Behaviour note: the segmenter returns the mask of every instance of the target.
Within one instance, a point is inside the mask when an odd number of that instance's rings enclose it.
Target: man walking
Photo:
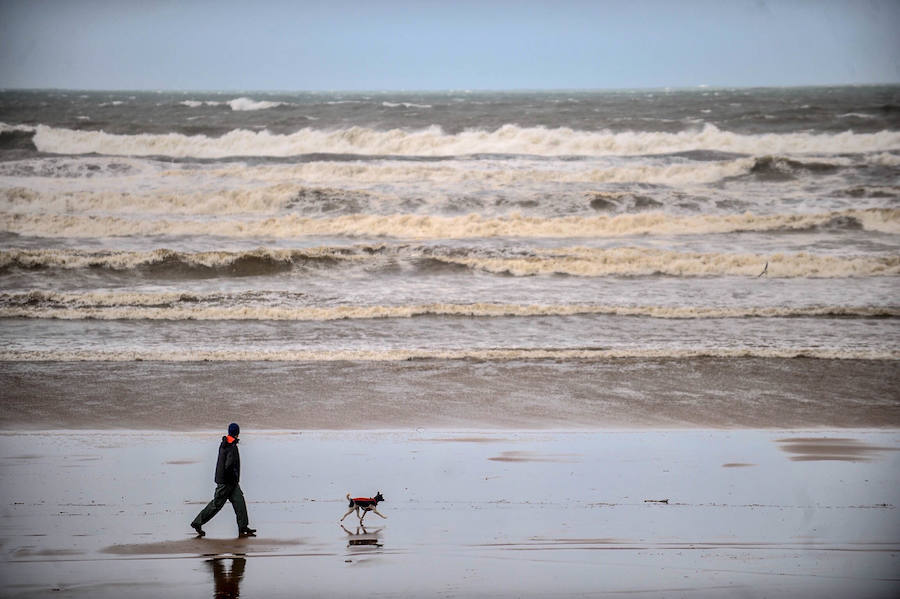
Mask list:
[[[216,489],[212,500],[195,518],[191,525],[200,537],[206,536],[202,526],[218,513],[227,501],[231,501],[237,520],[237,524],[240,536],[255,536],[256,530],[248,527],[249,523],[245,500],[239,484],[240,474],[240,458],[237,445],[240,431],[238,424],[232,422],[228,428],[228,435],[223,437],[219,448],[215,476]]]

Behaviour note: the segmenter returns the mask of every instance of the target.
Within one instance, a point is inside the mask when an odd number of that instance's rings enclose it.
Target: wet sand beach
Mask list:
[[[3,597],[221,597],[396,597],[419,596],[466,597],[611,596],[666,597],[890,597],[900,589],[900,532],[896,510],[900,502],[900,437],[895,430],[702,430],[538,431],[438,430],[262,432],[245,429],[242,435],[243,486],[257,538],[238,539],[230,505],[207,525],[208,537],[196,539],[187,524],[209,499],[219,431],[6,431],[0,434],[0,529]],[[346,509],[346,494],[367,496],[381,490],[387,500],[378,507],[387,519],[369,513],[362,528],[353,514],[339,524]]]

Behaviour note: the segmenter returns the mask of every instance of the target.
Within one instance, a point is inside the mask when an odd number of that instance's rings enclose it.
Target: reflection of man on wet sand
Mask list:
[[[235,512],[240,536],[255,536],[256,529],[250,529],[245,499],[239,484],[240,474],[240,458],[237,445],[240,431],[238,424],[232,422],[228,428],[228,435],[223,437],[220,445],[215,473],[215,481],[217,485],[213,500],[199,513],[191,524],[201,538],[205,535],[202,526],[220,511],[227,501],[231,502]]]
[[[240,584],[243,577],[246,563],[245,558],[232,558],[230,570],[225,567],[225,558],[215,558],[208,561],[212,569],[215,584],[214,599],[237,599],[240,595]]]

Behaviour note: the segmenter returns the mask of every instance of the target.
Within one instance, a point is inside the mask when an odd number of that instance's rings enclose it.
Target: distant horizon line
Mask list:
[[[8,87],[0,86],[0,93],[11,92],[80,92],[109,93],[113,92],[130,93],[186,93],[227,94],[235,93],[258,94],[294,94],[299,93],[320,94],[403,93],[407,94],[468,93],[560,93],[656,91],[744,90],[759,89],[803,89],[857,87],[900,87],[900,81],[892,82],[772,85],[712,85],[702,84],[686,86],[666,86],[590,88],[586,87],[534,88],[523,87],[511,88],[431,88],[415,89],[411,88],[331,89],[300,89],[224,88],[220,89],[184,88],[126,88],[32,87]]]

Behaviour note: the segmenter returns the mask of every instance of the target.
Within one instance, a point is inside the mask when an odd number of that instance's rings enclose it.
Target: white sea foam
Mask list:
[[[250,187],[242,189],[217,189],[193,192],[184,192],[168,189],[142,193],[126,193],[117,188],[106,191],[81,191],[71,190],[64,193],[36,191],[25,187],[0,188],[0,208],[9,212],[72,213],[99,212],[110,213],[163,215],[168,214],[217,215],[253,213],[270,213],[283,209],[298,192],[296,185],[284,183],[263,187]],[[105,174],[115,176],[114,172],[102,169],[90,171],[90,176],[94,177]],[[57,171],[65,171],[66,165],[57,167]],[[77,174],[84,170],[83,166],[79,171],[67,171]],[[126,187],[131,181],[125,181]]]
[[[15,125],[10,125],[4,122],[0,122],[0,133],[11,132],[34,132],[36,128],[32,126],[19,124]]]
[[[383,102],[382,105],[389,108],[396,108],[400,107],[405,108],[418,108],[425,109],[432,108],[432,105],[422,104],[418,104],[405,102],[397,103],[387,102]]]
[[[285,102],[261,101],[254,100],[244,97],[231,100],[225,103],[230,106],[233,111],[252,111],[269,109],[285,105]]]
[[[327,307],[266,305],[277,300],[277,295],[264,297],[180,292],[156,293],[122,292],[87,292],[83,293],[31,291],[26,293],[0,294],[0,318],[124,320],[230,320],[323,321],[372,319],[405,319],[423,316],[478,317],[528,317],[602,315],[673,319],[827,317],[900,317],[900,306],[805,306],[783,307],[637,306],[574,304],[567,305],[478,303],[466,304],[441,303],[408,305],[344,305]],[[219,305],[226,301],[232,305]]]
[[[873,164],[884,166],[900,166],[900,155],[884,152],[871,157],[870,160]]]
[[[97,131],[79,131],[37,125],[34,142],[40,151],[52,153],[92,153],[126,155],[158,155],[178,157],[216,158],[231,156],[288,156],[315,153],[440,156],[490,153],[558,156],[563,155],[607,156],[612,155],[638,155],[708,150],[757,155],[812,153],[859,153],[900,149],[900,132],[813,134],[805,133],[746,135],[723,131],[711,124],[696,130],[677,133],[651,132],[587,132],[566,128],[520,127],[508,124],[493,131],[468,130],[455,134],[446,134],[437,126],[415,131],[395,129],[384,131],[361,127],[333,130],[303,129],[293,134],[283,135],[262,131],[235,130],[215,139],[204,135],[160,134],[118,135]],[[229,103],[244,109],[268,108],[278,103],[237,99]]]
[[[289,165],[259,166],[249,169],[244,165],[227,165],[207,171],[181,169],[162,172],[162,176],[230,179],[247,181],[288,182],[333,186],[337,185],[400,184],[427,182],[443,184],[498,186],[534,184],[575,183],[597,184],[644,183],[684,186],[713,183],[724,179],[748,174],[755,164],[752,158],[721,161],[671,164],[599,165],[595,162],[545,163],[526,161],[451,161],[433,163],[389,161],[365,162],[320,161]],[[60,177],[94,177],[101,173],[73,164],[68,170],[46,161],[30,165],[22,161],[0,164],[0,173],[32,177],[38,175]],[[95,164],[100,160],[115,160],[121,163],[128,158],[117,157],[101,159],[79,158]]]
[[[208,180],[212,178],[247,181],[288,182],[333,186],[338,185],[395,184],[427,182],[446,184],[498,186],[532,184],[575,183],[650,183],[674,186],[712,183],[724,179],[748,174],[755,164],[752,158],[720,161],[670,164],[599,165],[596,161],[560,162],[481,160],[476,162],[451,160],[438,163],[389,161],[361,162],[319,161],[288,165],[258,166],[251,169],[243,165],[230,164],[211,170],[178,169],[161,172],[164,177],[195,177]],[[128,158],[91,158],[83,157],[64,162],[34,161],[14,161],[0,164],[0,175],[6,176],[93,177],[106,172],[117,175],[122,172],[81,167],[74,161],[81,160],[102,166],[104,160],[126,165]],[[192,182],[195,189],[198,182]]]
[[[166,165],[140,158],[97,156],[81,156],[77,157],[59,156],[50,158],[35,158],[0,162],[0,201],[8,201],[10,196],[20,195],[20,191],[41,196],[41,201],[53,202],[55,198],[68,196],[80,189],[111,189],[112,181],[118,179],[122,184],[117,191],[131,191],[136,187],[135,182],[138,177],[144,178],[139,188],[145,188],[158,181],[158,177]]]
[[[372,215],[353,214],[329,218],[314,218],[292,215],[263,218],[217,219],[156,219],[64,214],[22,214],[0,213],[0,228],[6,231],[30,236],[102,237],[136,235],[210,235],[241,238],[276,238],[287,239],[315,235],[346,236],[363,238],[382,237],[419,239],[524,237],[543,238],[615,237],[633,235],[681,235],[760,231],[781,231],[804,230],[827,225],[838,220],[854,219],[866,230],[900,234],[900,210],[871,209],[827,212],[823,213],[755,215],[750,213],[727,215],[677,216],[657,212],[631,214],[545,218],[516,215],[489,217],[473,214],[455,217],[444,217],[412,214]]]
[[[848,113],[839,115],[838,118],[849,118],[868,119],[872,119],[877,118],[875,115],[862,113],[858,113],[852,112],[854,113]]]
[[[544,163],[528,161],[451,161],[436,163],[402,162],[397,161],[377,162],[355,162],[321,161],[292,165],[262,166],[249,171],[244,167],[228,166],[217,169],[216,173],[226,177],[245,176],[267,180],[299,180],[320,185],[422,182],[489,185],[494,186],[557,183],[585,183],[600,184],[623,183],[647,183],[671,185],[697,185],[749,174],[755,163],[753,158],[742,158],[733,160],[669,164],[599,165],[592,161],[564,163],[556,162]]]
[[[693,253],[637,248],[598,249],[592,248],[570,248],[522,258],[466,257],[441,257],[436,259],[490,272],[524,276],[559,274],[590,277],[623,275],[630,276],[663,275],[684,277],[705,276],[756,276],[761,272],[763,265],[768,264],[767,275],[772,278],[816,277],[830,278],[837,277],[894,276],[900,274],[900,256],[846,258],[799,253],[788,254],[779,253],[769,256],[748,254]]]
[[[181,101],[180,104],[191,108],[197,108],[203,106],[219,106],[224,104],[223,102],[213,101],[204,101],[190,100]]]

